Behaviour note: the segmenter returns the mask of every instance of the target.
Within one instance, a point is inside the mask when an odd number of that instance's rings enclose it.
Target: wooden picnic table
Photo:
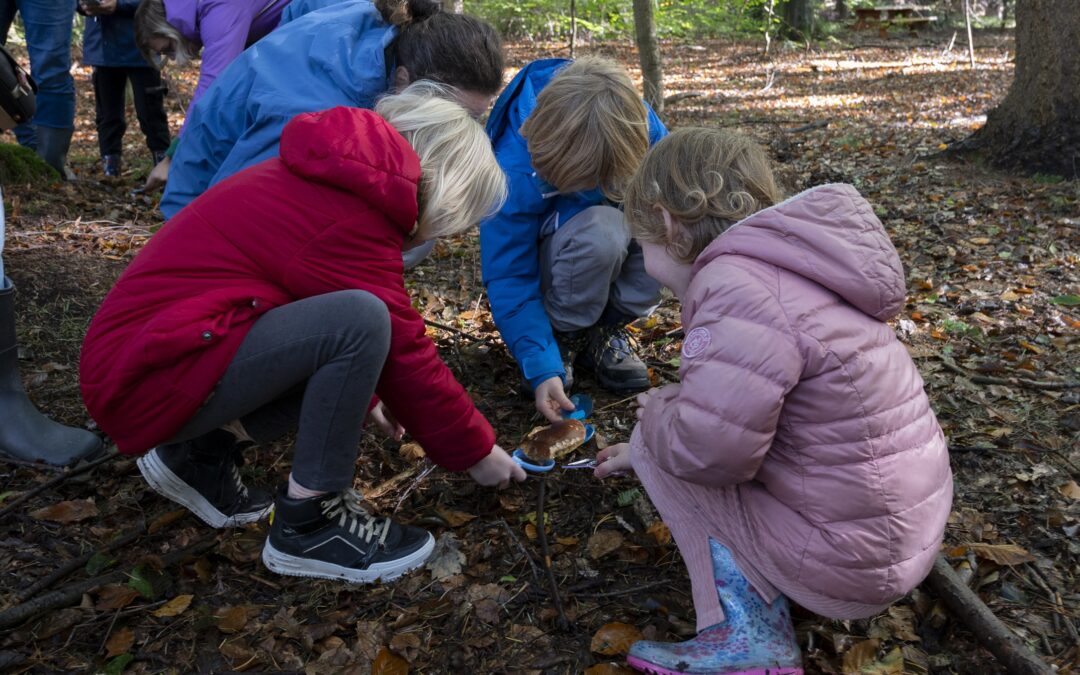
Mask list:
[[[915,32],[919,27],[924,27],[938,18],[929,14],[931,8],[927,7],[906,5],[908,6],[892,6],[858,7],[854,8],[856,23],[852,26],[855,30],[870,28],[877,28],[881,37],[885,37],[889,27],[894,25],[907,27],[910,31]]]

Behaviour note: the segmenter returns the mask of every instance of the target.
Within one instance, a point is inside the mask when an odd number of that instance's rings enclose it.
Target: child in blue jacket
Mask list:
[[[170,134],[164,100],[166,90],[159,71],[146,61],[135,44],[133,18],[139,0],[80,0],[79,12],[86,16],[83,45],[83,63],[93,66],[92,81],[95,95],[96,123],[104,173],[108,176],[119,176],[122,170],[122,141],[126,130],[125,107],[125,88],[130,80],[137,118],[155,165],[162,159],[170,144]]]
[[[483,277],[495,322],[533,392],[537,409],[552,421],[574,407],[565,394],[573,381],[573,363],[593,372],[601,386],[616,393],[643,390],[650,386],[646,366],[635,353],[625,326],[637,318],[648,315],[659,301],[659,285],[645,273],[641,249],[631,240],[620,208],[622,190],[651,144],[667,134],[665,127],[640,97],[623,66],[607,59],[586,58],[573,62],[562,59],[538,60],[524,67],[498,98],[486,127],[510,187],[509,198],[501,211],[480,226]]]

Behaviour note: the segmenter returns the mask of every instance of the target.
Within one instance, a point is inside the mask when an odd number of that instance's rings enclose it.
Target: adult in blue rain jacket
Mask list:
[[[342,105],[372,108],[378,96],[418,79],[429,79],[455,87],[460,103],[480,114],[487,109],[501,85],[503,65],[500,40],[491,25],[472,17],[442,12],[438,0],[382,0],[349,2],[321,9],[289,21],[249,48],[230,64],[195,106],[183,130],[159,209],[169,218],[212,185],[242,169],[276,155],[282,127],[295,115]]]
[[[646,274],[640,248],[631,241],[617,202],[623,184],[629,179],[649,146],[667,134],[664,125],[641,98],[623,67],[609,60],[590,58],[573,62],[562,59],[536,60],[522,69],[498,98],[486,127],[509,183],[509,197],[501,211],[480,226],[483,277],[495,322],[535,396],[537,409],[551,420],[558,419],[560,409],[573,409],[565,394],[572,382],[574,361],[593,372],[600,384],[609,390],[627,392],[649,387],[646,367],[634,353],[625,325],[653,311],[659,299],[659,285]]]

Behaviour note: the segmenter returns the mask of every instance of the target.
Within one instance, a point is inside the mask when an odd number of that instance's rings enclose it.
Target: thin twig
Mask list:
[[[489,343],[489,337],[479,337],[459,329],[436,322],[425,318],[424,321],[426,325],[467,338],[479,344]]]
[[[524,545],[509,526],[505,519],[500,519],[500,523],[517,546],[526,560],[529,564],[534,580],[539,582],[540,576],[540,572],[533,558],[528,552]]]
[[[641,394],[639,393],[634,393],[632,395],[619,400],[601,407],[594,410],[594,414],[598,413],[634,400]]]
[[[546,487],[546,474],[539,476],[538,485],[538,493],[536,515],[536,523],[542,555],[542,563],[549,581],[550,591],[558,616],[557,625],[560,630],[569,630],[571,626],[564,612],[562,600],[552,566],[550,553],[545,530],[544,510]]]
[[[71,478],[86,473],[118,456],[118,452],[114,449],[101,457],[89,462],[81,467],[65,472],[46,482],[20,495],[0,510],[0,519],[7,515],[17,507],[41,493]]]
[[[1080,382],[1051,382],[1039,381],[1016,377],[1000,378],[978,375],[968,370],[963,368],[946,358],[939,359],[946,369],[962,376],[976,384],[1017,386],[1039,390],[1060,390],[1080,388]]]
[[[590,599],[614,597],[638,592],[657,587],[670,585],[670,580],[651,582],[630,588],[615,591],[595,593],[575,593],[573,597],[580,598],[588,598]]]

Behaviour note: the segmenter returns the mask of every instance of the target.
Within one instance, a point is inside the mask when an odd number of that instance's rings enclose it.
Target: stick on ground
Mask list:
[[[1051,675],[1054,671],[1031,651],[1010,629],[1006,627],[967,585],[962,582],[946,559],[939,555],[926,581],[933,590],[945,603],[948,608],[995,657],[1013,675]]]

